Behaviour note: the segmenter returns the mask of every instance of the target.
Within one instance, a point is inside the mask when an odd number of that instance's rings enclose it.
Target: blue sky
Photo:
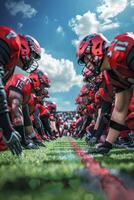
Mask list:
[[[40,62],[40,68],[45,72],[47,72],[51,80],[52,86],[50,90],[51,100],[55,101],[58,105],[58,110],[70,110],[75,109],[75,105],[74,100],[79,91],[80,87],[82,84],[81,67],[77,65],[76,56],[76,47],[79,42],[85,35],[96,32],[101,32],[110,40],[117,34],[129,31],[134,31],[134,0],[63,0],[40,0],[36,1],[32,0],[0,0],[1,25],[10,26],[19,33],[30,34],[38,40],[42,48],[42,58]]]

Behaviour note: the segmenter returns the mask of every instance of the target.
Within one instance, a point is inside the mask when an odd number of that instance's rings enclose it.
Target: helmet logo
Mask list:
[[[6,36],[7,39],[13,38],[17,37],[17,35],[14,31],[10,31]]]

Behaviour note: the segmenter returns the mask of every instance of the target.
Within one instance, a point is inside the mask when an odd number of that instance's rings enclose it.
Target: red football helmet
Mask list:
[[[56,112],[57,106],[55,102],[47,101],[45,101],[45,103],[47,107],[50,112]]]
[[[20,53],[23,64],[23,70],[30,72],[31,72],[37,69],[38,68],[38,64],[37,62],[41,57],[41,48],[37,40],[31,36],[29,35],[19,35],[20,40],[21,44],[21,51]]]
[[[36,97],[38,97],[41,104],[44,104],[45,100],[45,98],[49,98],[49,96],[50,98],[49,93],[47,88],[42,89],[44,90],[40,90],[36,92]]]
[[[100,72],[100,67],[102,63],[108,42],[106,38],[101,34],[94,33],[96,34],[89,35],[87,36],[81,41],[77,50],[77,56],[79,65],[80,64],[86,64],[86,67],[94,67],[93,71],[94,75],[98,75]],[[88,63],[85,63],[84,58],[85,56],[88,60]]]
[[[33,72],[29,74],[29,78],[31,79],[31,83],[33,88],[36,93],[42,90],[44,90],[45,87],[50,87],[50,81],[46,73],[44,73],[40,70],[38,69]]]
[[[75,99],[76,104],[85,105],[87,105],[89,100],[89,99],[88,95],[82,96],[78,95]]]
[[[89,93],[89,89],[87,84],[85,85],[83,85],[80,90],[80,96],[84,96],[88,94]]]
[[[78,95],[75,99],[75,104],[81,104],[82,102],[82,97],[81,97]]]

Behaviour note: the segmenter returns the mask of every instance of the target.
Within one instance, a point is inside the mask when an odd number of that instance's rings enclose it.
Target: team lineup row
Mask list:
[[[133,136],[134,122],[133,124],[134,116],[134,100],[133,95],[134,73],[134,33],[130,32],[117,35],[110,43],[102,34],[97,33],[90,35],[86,36],[80,43],[77,49],[77,57],[79,65],[85,65],[82,72],[85,85],[83,85],[76,99],[78,113],[85,119],[85,123],[79,132],[79,135],[83,135],[85,130],[90,133],[87,139],[89,145],[97,144],[103,134],[106,138],[102,144],[96,145],[95,149],[89,149],[89,153],[108,153],[116,143],[119,138],[125,138],[128,142],[130,132]],[[134,147],[134,143],[132,140],[129,146],[132,150]]]

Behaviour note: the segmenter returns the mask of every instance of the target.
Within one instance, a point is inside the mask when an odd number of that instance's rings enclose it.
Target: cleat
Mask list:
[[[96,144],[97,140],[97,138],[95,137],[93,137],[89,139],[87,143],[88,145],[92,146]]]
[[[22,146],[26,149],[38,149],[40,148],[36,145],[32,143],[30,143],[26,145],[24,145]]]
[[[39,140],[35,137],[33,138],[32,139],[34,144],[38,146],[46,147],[44,143],[40,140]]]
[[[93,149],[89,149],[88,152],[89,153],[101,154],[105,154],[109,153],[112,148],[113,147],[110,148],[105,145],[105,144],[106,143],[102,144],[97,147]]]

